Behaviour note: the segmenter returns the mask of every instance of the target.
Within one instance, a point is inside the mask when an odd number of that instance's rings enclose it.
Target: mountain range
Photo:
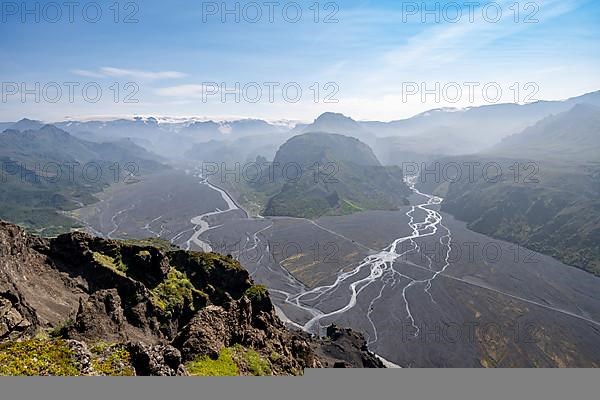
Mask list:
[[[3,206],[0,210],[0,218],[4,218],[45,234],[51,234],[67,231],[77,223],[66,216],[65,212],[96,201],[94,195],[113,183],[128,182],[144,175],[168,168],[160,157],[151,153],[127,139],[120,139],[114,142],[93,142],[80,139],[52,125],[42,125],[29,121],[21,121],[16,127],[35,129],[20,131],[11,128],[0,133],[0,153],[1,171],[0,197]]]
[[[274,155],[274,151],[291,137],[302,133],[317,132],[336,133],[354,137],[370,145],[383,164],[400,164],[406,161],[417,161],[432,155],[436,156],[470,154],[489,149],[507,137],[519,133],[543,119],[569,110],[579,103],[600,107],[600,90],[560,101],[540,101],[524,104],[496,104],[460,109],[443,108],[430,110],[406,119],[387,122],[375,121],[357,121],[341,114],[326,112],[309,124],[297,123],[273,123],[258,119],[246,119],[227,121],[185,119],[173,120],[152,117],[98,121],[64,121],[53,124],[77,137],[92,141],[112,141],[123,138],[128,138],[154,152],[169,158],[183,158],[185,153],[198,154],[202,152],[192,150],[195,145],[213,141],[221,143],[221,149],[239,161],[246,161],[245,157],[255,155],[257,151],[264,151],[265,157]],[[25,119],[16,123],[1,123],[0,128],[10,128],[18,130],[39,129],[43,123]],[[256,144],[243,145],[247,139]]]
[[[467,222],[470,229],[497,238],[506,240],[554,257],[566,263],[600,275],[600,252],[598,245],[600,236],[600,107],[587,104],[577,104],[568,110],[547,117],[519,133],[507,137],[494,146],[473,156],[456,156],[436,159],[431,165],[478,165],[477,169],[469,175],[440,181],[423,177],[420,184],[423,190],[433,191],[445,198],[442,209]],[[487,179],[482,166],[494,164],[497,171],[502,171],[498,178]]]

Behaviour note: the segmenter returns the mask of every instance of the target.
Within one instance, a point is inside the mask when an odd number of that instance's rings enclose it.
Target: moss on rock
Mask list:
[[[239,368],[233,359],[233,351],[229,348],[223,348],[219,354],[218,358],[215,361],[208,356],[202,356],[191,362],[186,365],[186,369],[191,376],[236,376],[240,374]]]
[[[114,344],[100,343],[91,348],[92,358],[92,367],[95,374],[105,376],[134,376],[135,372],[131,363],[131,355],[122,345]]]
[[[168,278],[151,291],[154,296],[155,304],[160,308],[168,312],[181,311],[187,306],[192,311],[196,310],[196,306],[207,301],[207,295],[201,291],[195,288],[185,274],[175,269],[171,269],[167,276]]]
[[[231,347],[223,348],[220,352],[217,359],[212,359],[208,356],[202,356],[187,364],[186,367],[191,376],[234,376],[239,375],[268,376],[272,375],[272,369],[269,360],[261,355],[253,349],[246,348],[238,344]]]
[[[115,258],[108,255],[97,252],[93,252],[93,257],[94,261],[107,268],[123,273],[127,273],[127,267],[119,257]]]
[[[74,376],[79,375],[79,371],[74,356],[73,352],[65,341],[61,340],[54,340],[50,341],[35,339],[19,342],[12,342],[0,344],[0,375],[7,376]]]

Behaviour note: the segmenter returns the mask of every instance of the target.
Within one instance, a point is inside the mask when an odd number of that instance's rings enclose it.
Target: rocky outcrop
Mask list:
[[[275,315],[271,305],[270,312],[252,310],[255,305],[245,296],[238,301],[233,301],[221,306],[209,306],[199,312],[182,330],[172,343],[181,350],[184,360],[189,361],[195,358],[198,354],[205,354],[213,358],[217,358],[222,349],[238,345],[248,348],[255,349],[266,356],[277,355],[272,363],[272,367],[275,372],[281,374],[292,374],[305,368],[318,368],[322,366],[313,354],[306,338],[287,330]]]
[[[161,243],[104,240],[81,233],[73,233],[53,239],[42,239],[30,235],[14,225],[0,222],[0,344],[47,335],[66,342],[76,362],[78,373],[96,375],[111,372],[166,376],[187,375],[185,364],[202,358],[217,359],[224,349],[245,349],[269,365],[263,369],[277,375],[299,374],[306,368],[342,366],[351,367],[381,367],[380,363],[367,349],[363,337],[349,330],[332,329],[328,339],[314,339],[307,334],[288,330],[278,318],[265,288],[253,283],[247,271],[235,260],[213,253],[186,252]],[[240,368],[240,373],[249,373],[252,369]]]
[[[131,356],[131,361],[137,375],[150,376],[186,376],[187,372],[182,362],[181,352],[173,346],[167,345],[147,345],[140,342],[128,344],[128,349]]]
[[[376,356],[368,350],[367,343],[362,334],[347,328],[342,328],[332,325],[327,328],[326,337],[322,340],[313,342],[312,348],[317,357],[324,363],[324,367],[343,368],[384,368],[383,362]]]

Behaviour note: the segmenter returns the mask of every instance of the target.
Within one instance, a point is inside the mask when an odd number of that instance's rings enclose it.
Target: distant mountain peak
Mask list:
[[[317,122],[329,120],[343,120],[356,122],[350,117],[344,115],[344,114],[332,112],[326,112],[317,117],[314,122]]]
[[[42,128],[45,124],[43,122],[26,118],[23,118],[11,126],[10,129],[16,130],[21,132],[29,130],[38,130]]]
[[[23,118],[16,123],[40,123],[42,122],[38,120],[34,120],[27,118]]]

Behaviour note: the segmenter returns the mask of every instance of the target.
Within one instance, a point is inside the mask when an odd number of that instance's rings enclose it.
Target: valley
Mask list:
[[[207,182],[195,166],[148,176],[136,184],[111,188],[98,203],[76,211],[76,215],[91,231],[114,238],[153,237],[168,241],[185,249],[217,251],[237,258],[256,281],[267,286],[280,316],[288,325],[318,333],[332,322],[360,330],[368,338],[369,348],[389,361],[405,367],[554,366],[596,366],[600,364],[600,351],[596,345],[600,339],[600,279],[551,258],[469,230],[464,223],[439,210],[442,198],[423,193],[409,180],[411,206],[403,206],[397,211],[367,211],[339,216],[324,216],[315,220],[285,217],[249,217],[227,193]]]

